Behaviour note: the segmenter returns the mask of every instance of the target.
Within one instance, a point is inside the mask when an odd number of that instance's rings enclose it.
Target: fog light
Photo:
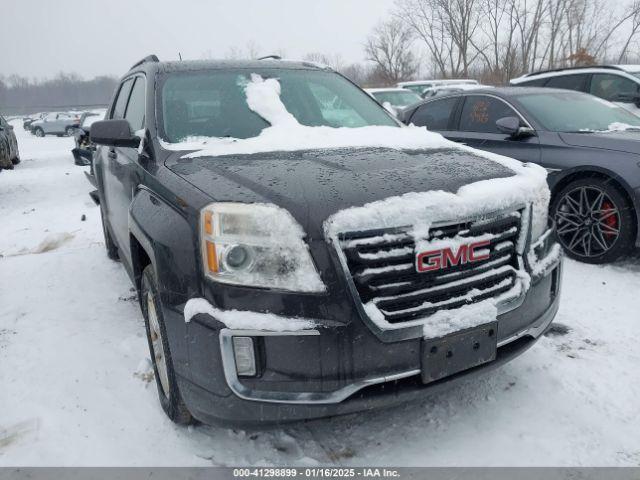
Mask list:
[[[235,359],[236,369],[238,376],[256,376],[256,365],[253,340],[251,337],[233,337],[234,357]]]

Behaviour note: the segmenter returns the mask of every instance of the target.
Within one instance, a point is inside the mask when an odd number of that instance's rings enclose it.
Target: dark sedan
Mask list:
[[[422,102],[401,112],[398,117],[405,123],[425,127],[442,134],[448,139],[524,161],[542,164],[549,172],[548,180],[552,191],[551,216],[556,222],[557,236],[570,257],[590,263],[606,263],[614,260],[640,244],[638,217],[640,210],[640,118],[614,104],[587,94],[564,90],[510,87],[493,89],[489,92],[480,90],[455,93]]]

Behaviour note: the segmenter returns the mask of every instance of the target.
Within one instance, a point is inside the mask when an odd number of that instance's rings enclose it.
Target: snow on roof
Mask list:
[[[402,82],[398,82],[397,85],[401,87],[406,86],[416,85],[431,84],[461,84],[465,83],[470,84],[478,84],[478,81],[473,79],[429,79],[427,80],[419,80]]]
[[[614,73],[630,75],[636,73],[640,73],[640,65],[628,64],[630,65],[618,65],[600,66],[568,68],[548,71],[530,73],[510,80],[510,84],[518,84],[530,80],[540,78],[547,78],[559,76],[583,74],[586,73]]]
[[[620,64],[618,65],[613,65],[616,67],[629,73],[636,73],[640,72],[640,64]]]
[[[496,88],[489,85],[471,84],[450,84],[448,85],[439,85],[429,88],[428,91],[436,91],[452,89],[458,90],[462,90],[466,91],[468,90],[485,89],[491,89]]]

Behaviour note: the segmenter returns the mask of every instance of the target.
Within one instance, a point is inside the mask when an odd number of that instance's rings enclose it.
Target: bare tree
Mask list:
[[[423,42],[436,66],[443,76],[466,76],[479,53],[473,46],[473,38],[480,24],[479,0],[397,0],[398,12],[396,17],[406,23],[417,37]]]
[[[466,76],[469,72],[493,83],[503,83],[514,76],[535,70],[560,66],[592,64],[610,59],[618,63],[630,57],[640,33],[640,0],[623,0],[619,3],[608,0],[396,0],[395,18],[411,29],[426,55],[428,64],[422,69],[442,77]]]
[[[393,18],[377,25],[367,40],[365,47],[367,59],[373,62],[386,83],[393,83],[412,78],[418,70],[418,63],[411,49],[413,39],[410,31],[398,18]]]
[[[625,60],[629,48],[631,43],[640,31],[640,1],[636,0],[629,7],[629,13],[631,14],[629,17],[631,21],[631,26],[629,31],[625,39],[618,58],[616,63],[621,63]]]
[[[337,71],[341,71],[344,66],[344,60],[342,56],[338,53],[331,55],[326,54],[318,52],[313,52],[304,56],[303,59],[307,61],[325,65]]]

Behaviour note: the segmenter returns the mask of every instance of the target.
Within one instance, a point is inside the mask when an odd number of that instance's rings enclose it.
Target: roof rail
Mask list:
[[[268,59],[281,60],[282,58],[281,56],[277,55],[273,54],[275,55],[269,55],[261,57],[260,57],[256,60],[264,60]]]
[[[155,63],[159,62],[159,61],[158,57],[154,54],[152,54],[145,57],[133,65],[130,69],[133,69],[145,63],[150,62],[155,62]]]
[[[543,70],[538,71],[525,74],[523,77],[528,77],[536,75],[548,73],[557,72],[568,70],[577,70],[589,68],[596,68],[616,70],[624,70],[619,67],[614,65],[588,65],[586,66],[560,67],[559,68]]]

